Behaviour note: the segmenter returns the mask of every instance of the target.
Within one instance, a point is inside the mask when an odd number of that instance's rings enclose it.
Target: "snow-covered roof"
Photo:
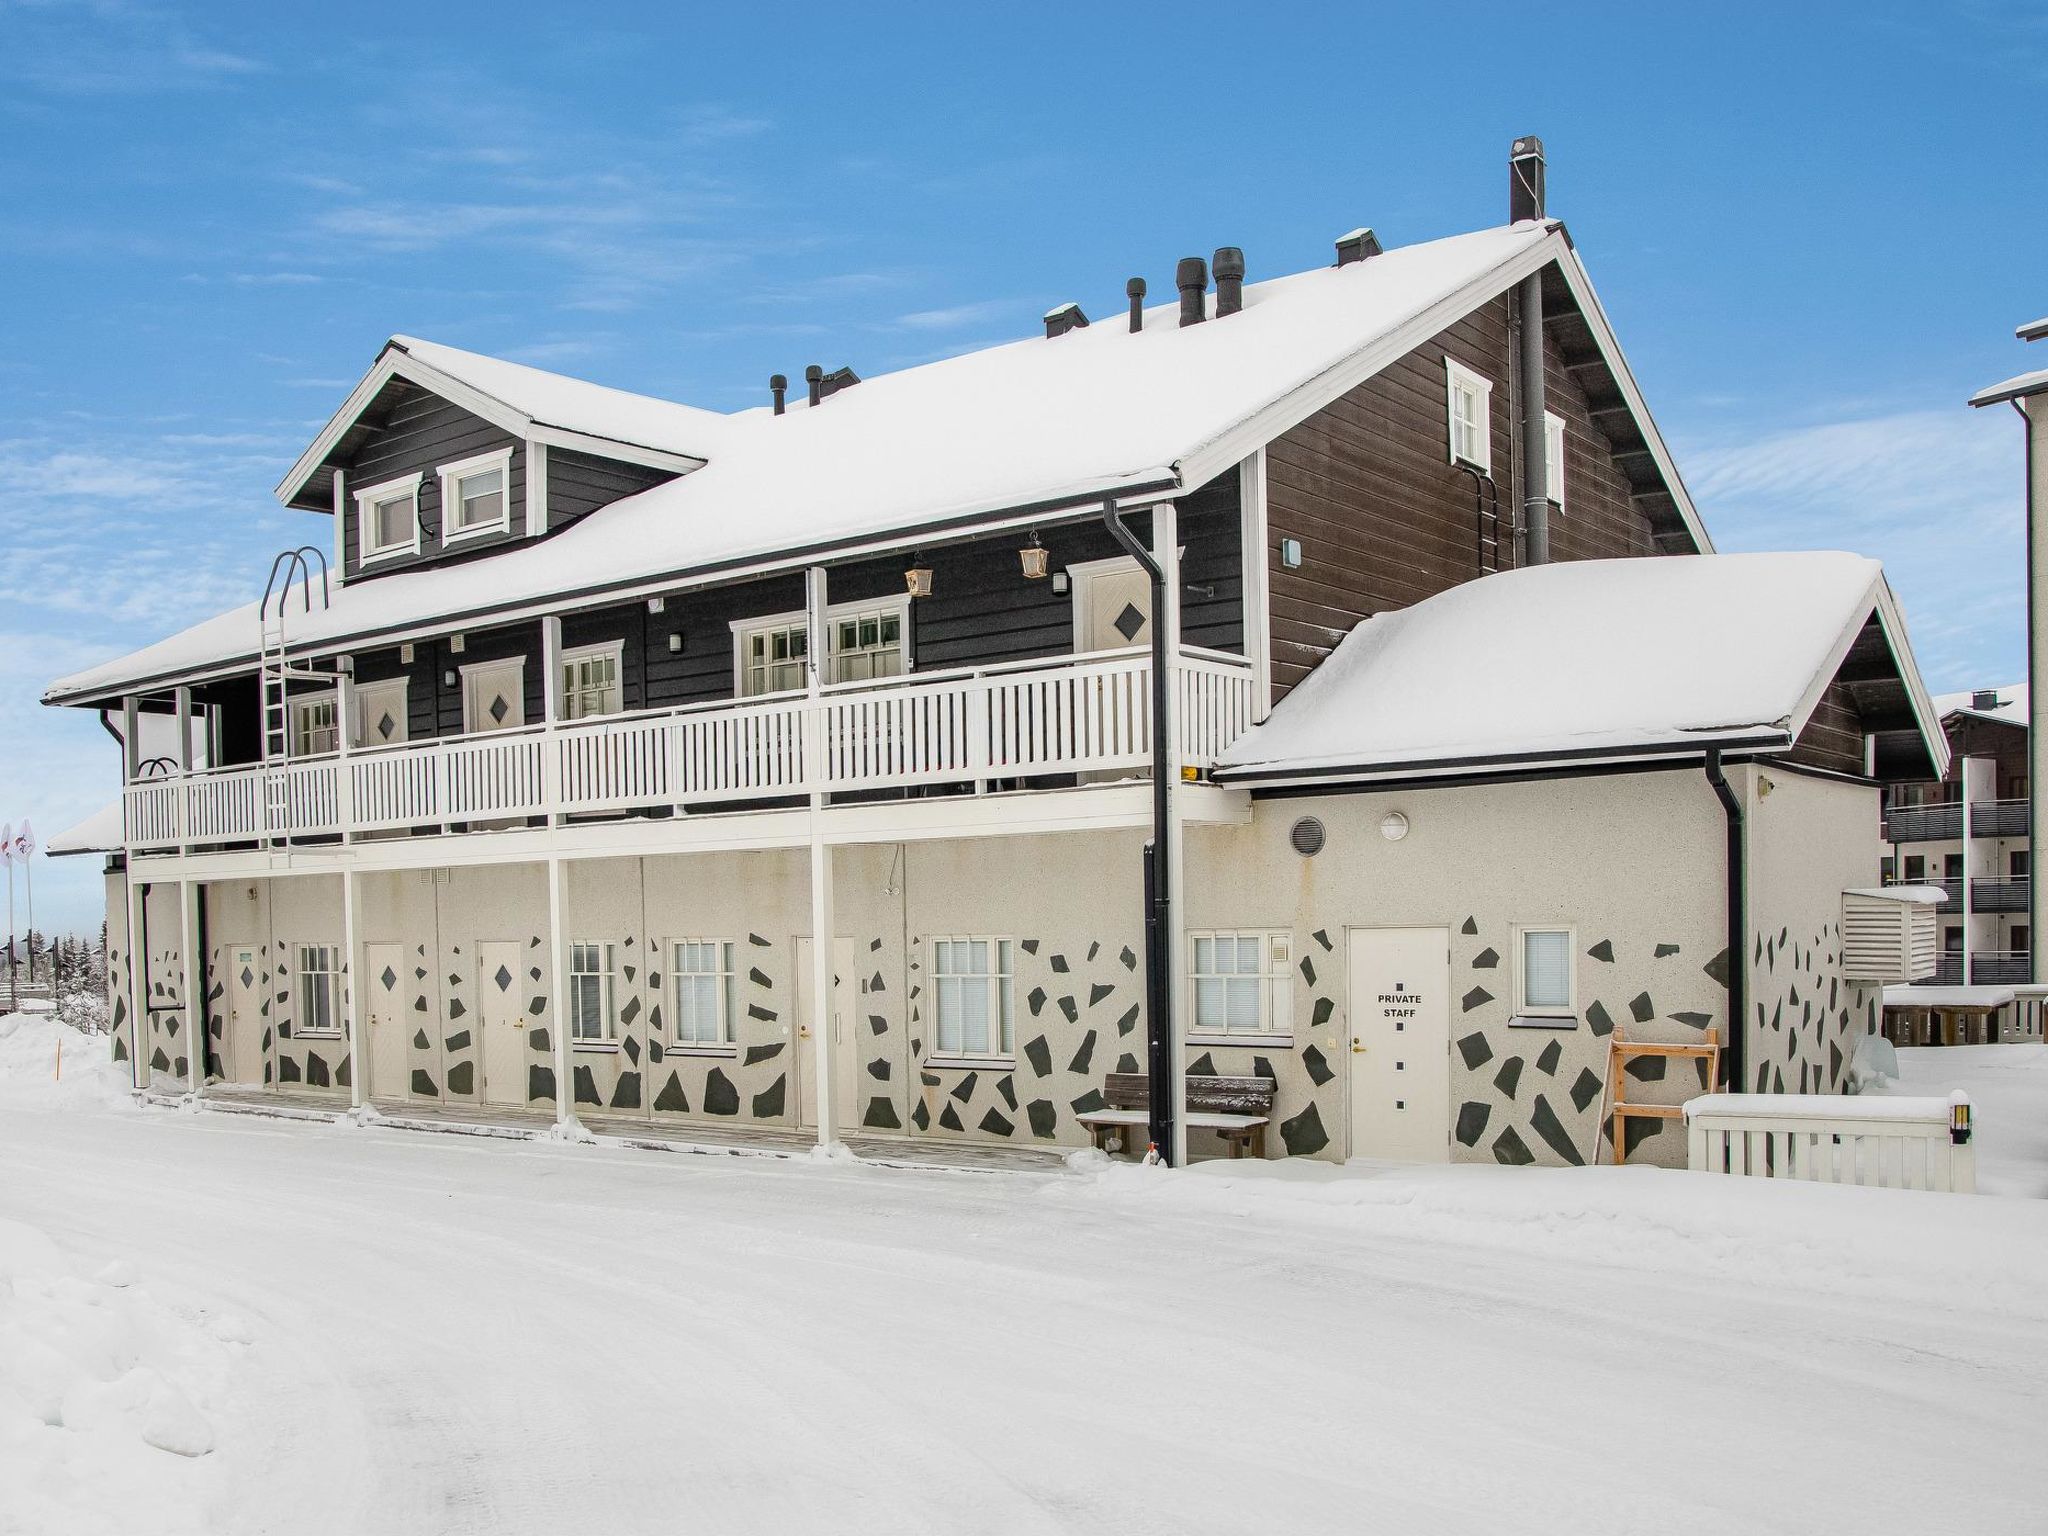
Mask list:
[[[1877,561],[1838,551],[1562,562],[1493,574],[1361,622],[1317,669],[1219,759],[1218,781],[1349,782],[1701,753],[1710,745],[1782,752],[1791,746],[1874,610],[1881,619],[1933,761],[1945,763],[1942,735],[1905,643],[1904,628]]]
[[[124,823],[122,802],[117,800],[47,840],[44,851],[51,856],[118,851],[124,844]]]
[[[1994,1009],[2015,1001],[2015,990],[2008,986],[1972,985],[1945,986],[1898,984],[1884,987],[1883,1000],[1886,1007],[1922,1007]]]
[[[2048,391],[2048,368],[2021,374],[1979,391],[1972,396],[1969,403],[1973,406],[1985,406],[2021,397]]]
[[[1946,693],[1934,696],[1934,705],[1943,719],[1954,713],[1964,713],[2026,728],[2030,725],[2030,693],[2028,683],[2022,683],[1998,686],[1994,691],[1999,702],[1992,708],[1980,708],[1975,703],[1976,691]]]
[[[2048,338],[2048,315],[2023,324],[2016,328],[2015,334],[2019,339],[2029,341]]]
[[[944,530],[1083,507],[1112,494],[1135,506],[1200,485],[1524,276],[1555,261],[1603,347],[1625,399],[1641,402],[1562,226],[1527,222],[1420,244],[1244,287],[1242,313],[1182,328],[1176,302],[1146,310],[1141,334],[1107,322],[868,378],[811,408],[800,398],[779,418],[765,406],[727,416],[673,406],[674,443],[709,460],[703,467],[606,507],[552,536],[467,563],[390,574],[342,586],[327,611],[292,619],[294,650],[443,629],[452,621],[510,617],[599,593],[618,596],[798,562],[826,550],[841,554]],[[249,664],[256,650],[254,604],[120,659],[59,680],[47,697],[76,699]],[[585,432],[609,422],[611,391],[401,337],[385,361],[432,370],[475,394],[498,392],[530,411],[576,416]],[[1712,548],[1646,411],[1639,423],[1697,548]]]

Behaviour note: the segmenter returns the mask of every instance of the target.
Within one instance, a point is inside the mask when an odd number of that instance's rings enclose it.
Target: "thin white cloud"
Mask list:
[[[1013,307],[1007,301],[988,300],[912,312],[897,317],[893,323],[900,328],[925,331],[952,330],[974,325],[1008,311]]]

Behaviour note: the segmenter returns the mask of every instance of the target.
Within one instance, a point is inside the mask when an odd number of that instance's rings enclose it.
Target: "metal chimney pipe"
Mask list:
[[[1527,564],[1540,565],[1549,561],[1547,434],[1545,410],[1544,309],[1541,272],[1526,277],[1518,286],[1519,329],[1517,395],[1521,412],[1520,428],[1523,487],[1523,510]]]
[[[1540,220],[1545,217],[1545,160],[1542,142],[1538,137],[1531,135],[1516,138],[1511,149],[1510,172],[1510,221]]]
[[[1242,309],[1242,286],[1245,273],[1245,260],[1241,248],[1225,247],[1215,250],[1212,260],[1212,267],[1216,281],[1217,295],[1215,311],[1218,317],[1236,313]]]
[[[778,415],[785,414],[785,399],[787,388],[787,377],[778,373],[771,376],[769,383],[773,406],[773,414]]]
[[[1126,288],[1129,315],[1128,328],[1131,333],[1140,333],[1143,325],[1143,303],[1147,290],[1146,279],[1134,276],[1127,281]]]
[[[809,405],[815,407],[821,404],[823,371],[820,365],[812,364],[805,369]]]
[[[1176,284],[1180,298],[1180,325],[1184,327],[1200,323],[1206,319],[1205,300],[1208,278],[1207,264],[1198,256],[1181,259],[1176,269]]]

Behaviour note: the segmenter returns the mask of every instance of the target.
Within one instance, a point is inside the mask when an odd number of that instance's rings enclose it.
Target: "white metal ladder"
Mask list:
[[[289,665],[286,614],[295,577],[299,583],[303,613],[313,612],[310,558],[318,561],[321,578],[320,608],[325,609],[329,601],[329,573],[324,553],[312,545],[281,552],[274,560],[259,612],[262,751],[264,774],[265,825],[289,843],[292,740],[288,690],[292,681],[329,682],[333,674]]]

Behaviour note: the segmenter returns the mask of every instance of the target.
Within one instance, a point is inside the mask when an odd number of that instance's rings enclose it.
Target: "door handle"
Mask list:
[[[799,1027],[799,1038],[804,1039],[811,1038],[811,1028],[807,1025],[803,1025]]]
[[[1365,1054],[1369,1048],[1355,1038],[1351,1043],[1351,1051],[1355,1054]]]

